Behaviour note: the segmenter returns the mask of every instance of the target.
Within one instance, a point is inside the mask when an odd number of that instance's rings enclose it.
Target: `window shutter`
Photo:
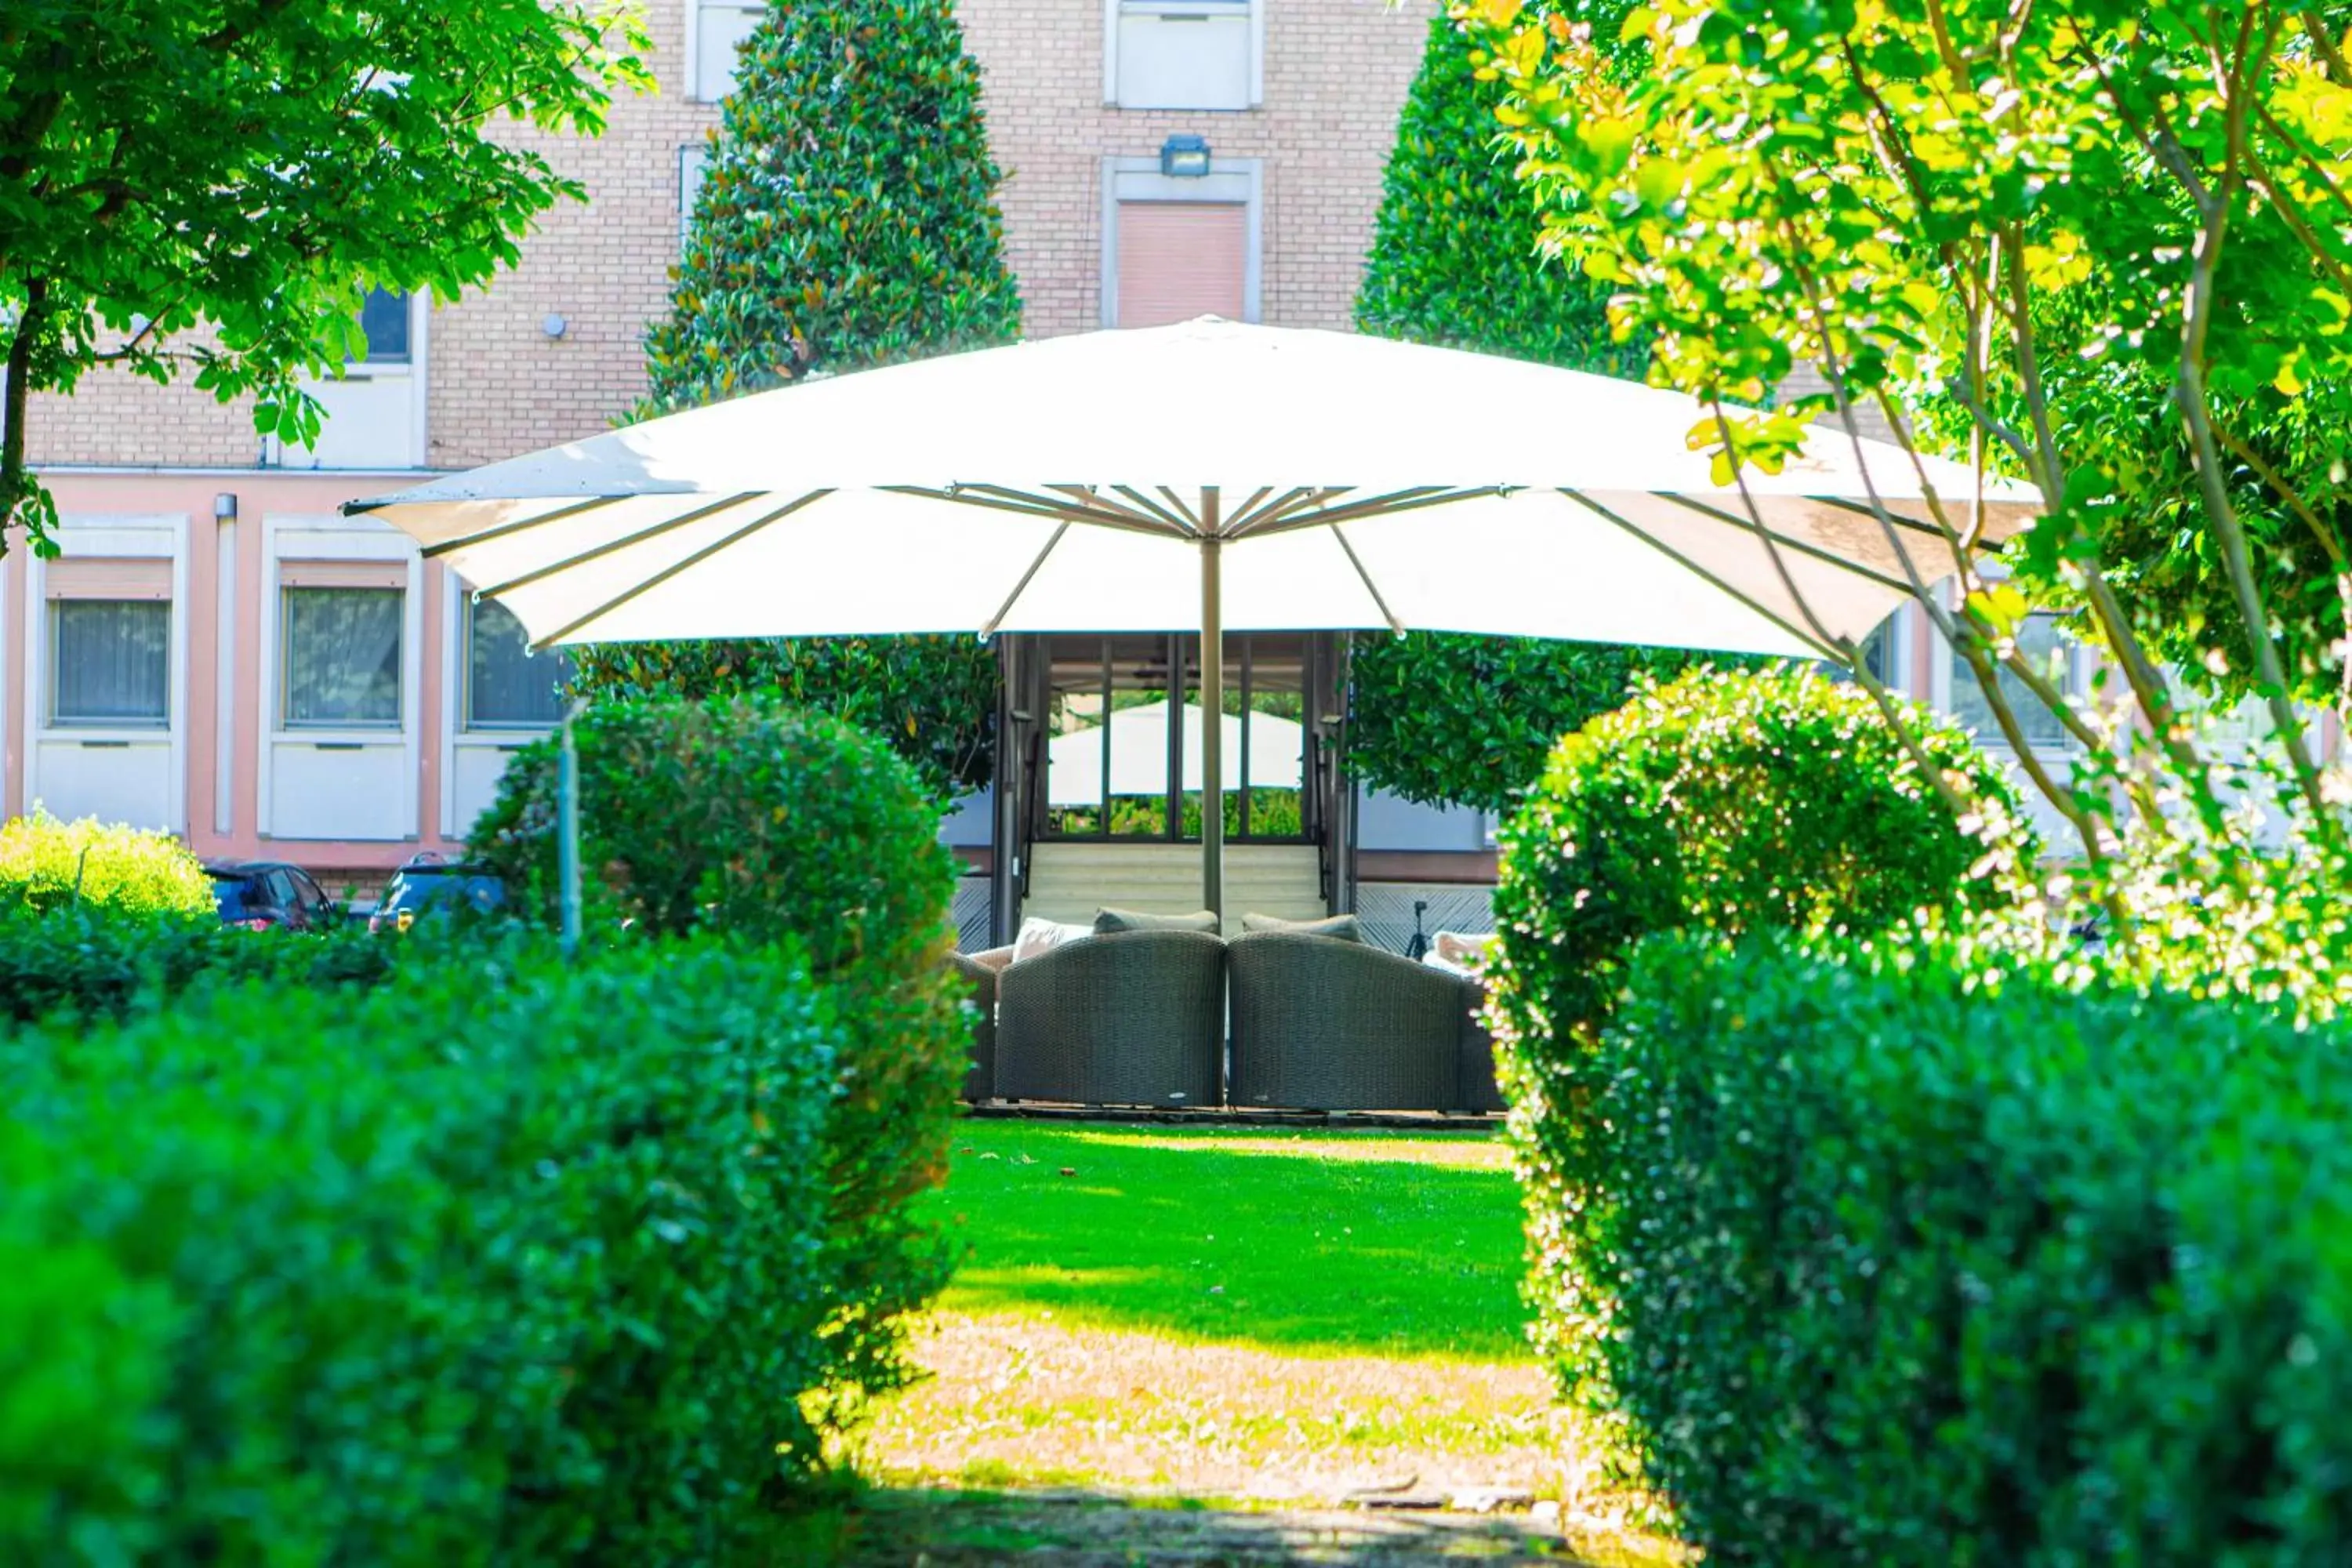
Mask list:
[[[404,589],[408,583],[408,569],[404,563],[362,561],[285,561],[280,563],[280,585],[290,588]]]
[[[1247,208],[1244,204],[1128,200],[1118,205],[1116,321],[1121,329],[1165,325],[1211,314],[1239,321],[1244,318],[1248,238]]]
[[[44,593],[51,600],[167,601],[171,596],[172,562],[163,557],[64,559],[49,563],[43,573]]]

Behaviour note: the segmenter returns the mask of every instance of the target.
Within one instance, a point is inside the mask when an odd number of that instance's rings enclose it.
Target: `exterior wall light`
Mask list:
[[[542,319],[541,329],[544,336],[551,340],[562,339],[568,329],[568,322],[565,317],[559,313],[549,313]]]
[[[218,492],[214,499],[213,512],[216,521],[222,523],[233,522],[238,518],[238,496],[233,492]]]
[[[1209,146],[1204,138],[1196,134],[1179,133],[1167,136],[1160,152],[1160,170],[1163,176],[1184,178],[1204,177],[1211,173],[1211,154]]]

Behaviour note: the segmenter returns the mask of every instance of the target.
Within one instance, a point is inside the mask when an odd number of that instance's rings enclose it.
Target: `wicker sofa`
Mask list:
[[[1491,1042],[1475,1016],[1484,998],[1478,982],[1358,942],[1293,932],[1258,931],[1243,934],[1227,944],[1232,1014],[1231,1102],[1237,1107],[1356,1110],[1487,1110],[1501,1108],[1494,1085]]]
[[[996,1017],[991,1046],[993,1095],[1003,1099],[1099,1104],[1214,1107],[1221,1100],[1226,944],[1215,935],[1188,931],[1140,931],[1097,935],[1066,942],[1033,958],[1005,965],[995,973]]]
[[[999,975],[1010,962],[1012,948],[1006,947],[974,954],[952,953],[951,963],[977,1013],[973,1034],[972,1055],[961,1093],[963,1100],[974,1102],[990,1098],[994,1092],[996,1023]]]

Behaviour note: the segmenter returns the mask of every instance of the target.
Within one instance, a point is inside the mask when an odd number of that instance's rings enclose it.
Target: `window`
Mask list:
[[[1108,0],[1105,100],[1121,109],[1242,110],[1260,101],[1263,0]]]
[[[1108,159],[1104,184],[1102,323],[1121,329],[1163,325],[1209,314],[1244,321],[1257,321],[1260,308],[1261,167],[1255,160],[1219,160],[1207,176],[1174,177],[1160,174],[1157,158]]]
[[[571,674],[569,658],[559,650],[533,654],[522,624],[509,610],[496,602],[469,600],[467,630],[467,653],[465,721],[468,730],[549,727],[561,721],[563,706],[562,691]]]
[[[282,589],[283,723],[287,729],[399,729],[403,723],[402,651],[404,594],[396,588],[288,586]]]
[[[361,312],[361,328],[368,342],[363,363],[373,366],[405,365],[411,362],[411,306],[408,293],[378,289],[370,291]]]
[[[729,96],[735,84],[740,46],[766,13],[765,0],[694,0],[693,20],[695,50],[696,98],[712,102]]]
[[[2069,698],[2078,693],[2072,642],[2061,633],[2055,616],[2036,613],[2029,616],[2018,633],[2018,650]],[[2066,750],[2074,743],[2060,720],[2013,672],[2002,668],[1997,675],[2003,693],[2025,739],[2036,752]],[[1955,651],[1949,653],[1950,706],[1956,720],[1987,743],[1998,743],[2003,737],[1986,696],[1966,661]]]
[[[164,729],[169,723],[171,604],[166,600],[57,599],[50,604],[50,721],[57,726],[120,729]]]

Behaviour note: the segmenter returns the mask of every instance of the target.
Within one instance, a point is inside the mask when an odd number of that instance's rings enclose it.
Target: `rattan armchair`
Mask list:
[[[1232,991],[1232,1100],[1236,1106],[1341,1110],[1452,1110],[1466,1109],[1464,1079],[1476,1075],[1465,1059],[1472,1013],[1482,998],[1478,983],[1359,942],[1287,932],[1244,933],[1229,943],[1228,964]]]
[[[960,952],[951,954],[952,968],[967,987],[967,995],[977,1010],[970,1066],[961,1093],[963,1100],[976,1103],[993,1095],[996,1047],[996,1018],[999,977],[1010,961],[1012,950],[1009,946],[970,954]]]
[[[999,975],[993,1091],[1001,1099],[1167,1107],[1213,1106],[1219,1102],[1223,1034],[1225,942],[1211,933],[1149,930],[1087,937],[1010,965]]]

